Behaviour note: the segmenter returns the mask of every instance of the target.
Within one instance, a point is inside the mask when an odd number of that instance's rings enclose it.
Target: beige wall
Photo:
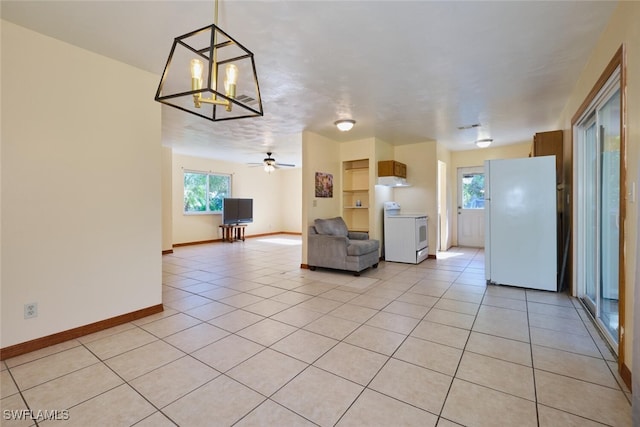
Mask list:
[[[437,144],[434,140],[420,143],[394,146],[394,159],[407,165],[407,182],[412,185],[408,187],[393,188],[393,199],[400,204],[402,211],[409,213],[426,213],[428,217],[428,237],[429,245],[428,252],[432,255],[436,254],[437,223]]]
[[[172,151],[170,147],[162,147],[161,181],[162,209],[162,250],[167,251],[172,249],[173,239],[173,219],[172,203],[173,199],[172,188]]]
[[[332,198],[315,198],[315,172],[333,173],[334,190],[342,188],[341,181],[341,164],[339,143],[305,130],[302,135],[302,161],[303,165],[302,180],[302,234],[303,238],[302,245],[302,264],[307,264],[307,244],[308,226],[312,224],[315,218],[327,218],[341,215],[341,198],[336,191]]]
[[[25,29],[2,20],[2,92],[1,161],[2,205],[1,348],[9,346],[159,304],[161,300],[161,187],[160,105],[152,100],[158,81],[157,76]],[[38,318],[23,319],[24,303],[38,303]]]
[[[295,221],[293,211],[299,216],[301,203],[299,185],[292,181],[300,179],[301,171],[297,169],[287,171],[279,169],[269,174],[260,167],[250,167],[244,164],[234,163],[211,159],[186,156],[174,153],[172,157],[173,244],[177,244],[220,239],[222,235],[219,227],[222,219],[220,214],[207,214],[185,215],[183,211],[183,171],[187,170],[228,174],[232,174],[232,197],[253,199],[254,222],[246,227],[247,236],[285,231],[300,232],[300,220]]]
[[[560,123],[561,128],[565,130],[565,141],[572,140],[571,119],[594,85],[615,53],[623,43],[626,47],[627,73],[627,129],[626,150],[627,180],[626,184],[628,189],[635,183],[637,192],[640,157],[640,88],[640,18],[640,2],[620,2],[605,30],[602,34],[587,64],[580,75],[563,112]],[[638,218],[638,198],[636,194],[636,202],[627,199],[626,206],[625,237],[626,266],[625,270],[626,284],[625,318],[624,323],[626,327],[626,345],[624,351],[624,363],[631,369],[632,351],[633,323],[635,276],[638,259],[637,245],[636,241]],[[640,374],[640,372],[634,372],[634,376]]]
[[[461,151],[452,151],[451,156],[452,168],[457,171],[452,173],[456,176],[458,167],[462,167],[483,166],[485,160],[516,158],[528,157],[532,147],[533,134],[530,141],[522,142],[508,145]]]
[[[1,303],[3,298],[2,293],[2,285],[3,271],[2,267],[3,261],[2,242],[4,241],[3,237],[2,228],[3,221],[2,214],[2,196],[3,192],[1,191],[3,183],[2,164],[3,160],[2,151],[3,151],[2,147],[3,135],[0,130],[0,322],[3,323],[4,321],[2,317],[2,307]],[[0,126],[4,128],[2,125],[4,117],[2,109],[2,105],[4,105],[3,98],[2,83],[2,56],[1,54],[2,48],[0,45]],[[2,34],[4,21],[0,19],[0,35]],[[2,348],[2,343],[0,339],[0,348]],[[0,324],[0,335],[2,332]]]
[[[520,143],[503,146],[491,147],[483,149],[477,149],[451,152],[451,162],[448,168],[449,175],[448,179],[451,185],[451,210],[452,210],[450,231],[452,244],[454,246],[458,245],[457,234],[457,214],[458,192],[457,179],[458,169],[465,167],[483,166],[485,160],[516,158],[528,157],[531,150],[533,135],[531,142]]]
[[[374,192],[373,215],[373,227],[380,238],[381,251],[381,255],[384,255],[384,202],[389,201],[393,201],[394,189],[391,187],[379,185],[374,185]],[[385,160],[394,160],[394,146],[376,138],[375,147],[375,154],[376,158],[374,170],[374,178],[377,182],[378,172],[378,162]]]
[[[291,169],[282,169],[276,172],[280,183],[278,188],[279,196],[280,220],[280,227],[279,231],[294,233],[301,233],[302,229],[302,217],[301,213],[302,201],[302,168],[295,168]]]
[[[440,222],[440,240],[444,251],[452,246],[452,234],[451,229],[453,218],[454,207],[453,202],[453,184],[449,178],[449,168],[451,168],[451,152],[439,143],[437,146],[437,161],[443,163],[443,172],[442,176],[438,175],[437,181],[438,189],[437,197],[439,198],[437,202],[440,207],[438,216],[435,220]],[[440,242],[436,242],[434,249],[438,250]],[[441,167],[438,163],[437,167]]]

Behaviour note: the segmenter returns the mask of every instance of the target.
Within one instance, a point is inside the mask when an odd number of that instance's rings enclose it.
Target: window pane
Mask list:
[[[475,174],[465,174],[462,181],[463,203],[463,209],[484,209],[484,173],[477,173]]]
[[[190,173],[184,172],[184,212],[199,212],[206,211],[206,174]]]
[[[209,175],[209,210],[213,212],[222,212],[222,200],[227,197],[230,197],[230,176],[226,175]]]
[[[584,179],[585,185],[583,191],[584,203],[582,209],[584,213],[584,221],[586,226],[581,234],[587,243],[584,247],[584,251],[586,263],[594,268],[587,268],[583,269],[586,296],[590,299],[594,307],[597,303],[596,298],[596,293],[597,237],[597,230],[598,208],[597,195],[598,191],[597,174],[598,143],[596,137],[596,124],[595,120],[586,130],[580,145],[584,156],[581,162],[584,166],[584,173],[585,177],[590,176],[591,180]]]
[[[621,133],[620,120],[620,91],[618,90],[611,97],[602,108],[598,110],[597,120],[600,127],[601,143],[600,147],[601,151],[599,158],[600,162],[600,201],[598,205],[601,210],[600,218],[600,247],[601,251],[600,288],[600,305],[599,316],[610,335],[616,343],[618,342],[619,314],[619,261],[620,257],[619,248],[620,226],[620,137]]]

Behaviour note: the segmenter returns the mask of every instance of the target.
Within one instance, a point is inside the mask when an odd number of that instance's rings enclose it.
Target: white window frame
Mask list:
[[[209,188],[209,176],[219,176],[227,178],[228,182],[228,192],[225,197],[232,197],[232,174],[221,173],[217,172],[192,170],[184,169],[182,182],[183,184],[183,215],[222,215],[222,210],[213,211],[208,209],[210,205],[209,198],[210,193]],[[206,176],[206,181],[205,179],[206,187],[205,191],[206,199],[205,204],[206,210],[202,211],[187,211],[184,201],[185,191],[185,174],[197,174]]]

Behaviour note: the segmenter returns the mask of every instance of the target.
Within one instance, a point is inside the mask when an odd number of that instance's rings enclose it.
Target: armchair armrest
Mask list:
[[[368,240],[369,236],[368,232],[361,232],[349,231],[348,233],[348,237],[349,239],[358,240]]]
[[[309,266],[315,266],[333,268],[343,268],[347,255],[348,238],[344,236],[322,235],[316,234],[308,236],[308,252],[307,256]]]

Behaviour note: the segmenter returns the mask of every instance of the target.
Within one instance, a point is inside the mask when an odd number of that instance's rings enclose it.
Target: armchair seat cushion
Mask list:
[[[349,240],[347,248],[347,255],[356,256],[364,255],[375,251],[377,252],[379,248],[379,240]]]

